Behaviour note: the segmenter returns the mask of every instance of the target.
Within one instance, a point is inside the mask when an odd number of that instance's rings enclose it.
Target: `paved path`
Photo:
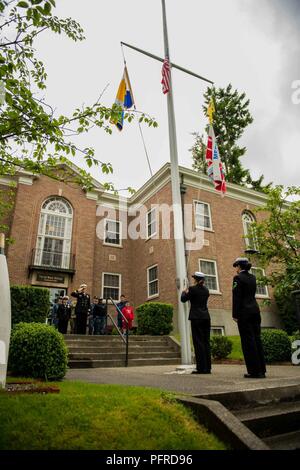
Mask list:
[[[137,386],[153,387],[180,393],[189,394],[201,394],[240,390],[249,390],[253,389],[292,385],[300,385],[300,366],[267,366],[267,379],[248,379],[242,378],[246,368],[242,365],[214,365],[212,375],[191,375],[191,369],[183,371],[176,368],[179,366],[167,366],[152,366],[120,368],[78,369],[70,369],[67,374],[66,380],[78,380],[91,383],[106,384],[119,384]]]

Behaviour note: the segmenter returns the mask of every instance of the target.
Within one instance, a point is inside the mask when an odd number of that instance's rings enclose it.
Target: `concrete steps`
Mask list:
[[[219,401],[235,415],[244,425],[265,442],[268,447],[275,450],[293,450],[300,449],[300,385],[290,385],[292,386],[264,388],[227,393],[207,394],[200,397]]]
[[[297,432],[294,432],[272,436],[264,439],[264,442],[273,450],[300,450],[300,431],[295,431]]]
[[[300,402],[285,403],[281,403],[265,405],[265,406],[254,407],[248,410],[239,410],[234,413],[240,420],[244,424],[253,432],[258,436],[263,439],[271,437],[273,438],[273,443],[281,441],[280,440],[279,436],[293,432],[300,432]],[[298,443],[300,445],[300,439]]]
[[[69,350],[69,368],[122,367],[125,365],[125,344],[119,336],[110,335],[96,336],[70,335],[65,335],[65,341]],[[129,335],[129,345],[128,366],[134,366],[157,365],[174,365],[180,363],[180,348],[177,343],[167,336],[143,336]]]

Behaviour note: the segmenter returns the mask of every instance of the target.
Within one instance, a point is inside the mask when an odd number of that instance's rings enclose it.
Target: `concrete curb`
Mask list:
[[[226,444],[230,446],[234,450],[238,450],[242,449],[246,450],[270,450],[268,446],[254,434],[244,425],[226,408],[220,403],[216,401],[190,397],[180,397],[176,397],[177,401],[181,403],[192,410],[194,415],[199,423],[205,426],[208,430],[212,432]]]

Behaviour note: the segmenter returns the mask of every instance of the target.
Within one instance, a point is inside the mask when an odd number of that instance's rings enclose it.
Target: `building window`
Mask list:
[[[225,334],[225,330],[223,326],[221,327],[211,327],[211,334],[217,336],[224,336]]]
[[[70,267],[71,255],[71,247],[73,212],[71,205],[67,201],[62,198],[56,197],[50,197],[42,205],[38,229],[37,243],[35,253],[35,265],[52,267],[66,269]]]
[[[199,271],[205,274],[205,283],[207,287],[211,293],[219,293],[219,283],[218,278],[216,261],[212,260],[208,260],[200,259],[199,262]]]
[[[248,249],[257,250],[258,252],[258,243],[257,239],[255,235],[255,230],[253,226],[253,225],[256,221],[254,215],[250,212],[247,211],[243,213],[242,218],[246,248]]]
[[[110,273],[103,273],[102,282],[102,298],[104,299],[108,299],[112,298],[115,301],[119,301],[120,297],[121,285],[121,276],[120,274]]]
[[[155,236],[157,232],[157,227],[156,212],[156,208],[154,208],[147,212],[147,239],[151,238]]]
[[[158,266],[156,265],[147,269],[147,274],[148,294],[148,298],[154,297],[159,295],[159,290],[158,271]]]
[[[195,201],[195,223],[196,229],[212,230],[212,225],[211,216],[210,205],[207,203],[202,202],[198,201]]]
[[[263,285],[261,281],[262,277],[266,276],[265,275],[265,271],[261,268],[252,267],[251,269],[251,273],[256,276],[257,281],[257,285],[256,296],[259,297],[264,297],[268,298],[269,296],[268,290],[267,286]]]
[[[121,222],[113,220],[106,219],[105,222],[105,237],[104,235],[105,244],[113,245],[117,246],[121,246]]]

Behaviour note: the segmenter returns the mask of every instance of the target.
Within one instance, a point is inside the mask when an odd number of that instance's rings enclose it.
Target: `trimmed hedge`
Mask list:
[[[210,339],[211,350],[211,354],[214,359],[225,359],[230,355],[232,351],[233,343],[228,337],[219,335],[215,335],[217,336],[212,336]]]
[[[12,320],[12,324],[15,325],[21,322],[32,323],[30,322],[45,323],[50,307],[50,293],[48,289],[44,288],[29,286],[12,286],[10,290],[11,294]]]
[[[35,323],[19,323],[12,330],[9,352],[9,356],[8,369],[13,375],[18,376],[44,379],[49,380],[58,380],[63,378],[66,374],[68,357],[68,351],[62,335],[53,327],[45,324]]]
[[[262,330],[261,335],[262,343],[266,362],[269,363],[274,362],[278,362],[291,361],[291,344],[290,339],[288,335],[285,331],[281,330],[271,329]]]
[[[140,305],[136,310],[138,327],[137,328],[137,334],[144,335],[169,335],[173,328],[172,319],[173,321],[173,306],[169,304],[157,302],[150,302]]]

